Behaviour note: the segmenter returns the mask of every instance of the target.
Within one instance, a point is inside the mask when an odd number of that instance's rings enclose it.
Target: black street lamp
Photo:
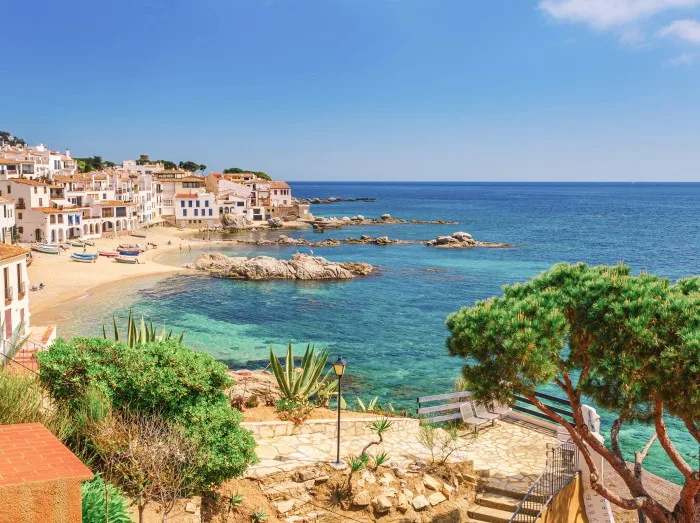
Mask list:
[[[340,425],[341,407],[341,379],[345,371],[346,364],[341,355],[333,365],[333,368],[335,373],[338,378],[337,397],[337,458],[334,464],[338,466],[342,465],[340,458],[340,433],[341,429]]]

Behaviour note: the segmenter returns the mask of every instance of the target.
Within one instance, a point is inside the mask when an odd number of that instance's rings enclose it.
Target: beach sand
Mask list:
[[[70,248],[58,255],[43,254],[33,251],[33,262],[28,270],[30,288],[42,283],[46,286],[41,290],[30,292],[29,300],[30,312],[35,314],[61,303],[75,299],[88,294],[92,288],[134,277],[141,276],[182,272],[189,272],[184,268],[157,263],[154,258],[166,251],[200,246],[205,242],[188,237],[194,231],[159,227],[146,230],[147,238],[139,238],[127,235],[116,238],[101,238],[95,240],[95,246],[86,246],[86,252],[96,254],[98,250],[115,250],[119,244],[139,244],[143,246],[148,242],[157,243],[157,249],[150,248],[139,256],[139,264],[134,265],[118,263],[111,258],[99,256],[95,263],[81,263],[70,260],[71,252],[83,252],[82,248]],[[166,244],[171,240],[171,246]],[[25,248],[31,248],[25,244]]]

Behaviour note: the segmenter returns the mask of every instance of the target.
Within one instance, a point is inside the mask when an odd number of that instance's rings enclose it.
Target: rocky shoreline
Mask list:
[[[362,235],[358,238],[353,237],[343,238],[327,238],[317,242],[312,242],[302,238],[295,238],[284,235],[280,235],[277,239],[251,239],[229,240],[233,243],[260,246],[291,246],[324,247],[338,247],[344,244],[360,244],[384,246],[389,245],[399,245],[422,244],[430,247],[455,249],[464,248],[499,248],[511,247],[511,244],[479,241],[475,240],[470,234],[465,232],[456,232],[449,236],[440,236],[432,240],[416,241],[397,239],[393,239],[387,236],[373,237],[366,235]]]
[[[267,256],[258,256],[253,258],[241,257],[228,257],[219,253],[201,254],[193,263],[186,264],[182,267],[208,272],[212,277],[246,280],[272,280],[276,279],[299,280],[335,280],[350,279],[360,276],[368,275],[375,271],[372,265],[362,262],[332,262],[323,258],[300,253],[293,255],[290,260],[277,259]]]
[[[368,197],[350,197],[346,198],[336,197],[330,197],[326,198],[299,198],[295,200],[300,203],[315,204],[329,204],[345,202],[376,202],[378,198]]]
[[[333,228],[340,229],[346,226],[357,226],[376,225],[399,224],[435,225],[454,224],[458,222],[447,220],[411,220],[394,218],[389,214],[384,214],[377,218],[366,218],[362,215],[358,215],[351,217],[346,216],[341,218],[335,217],[326,218],[322,217],[316,217],[312,220],[305,220],[305,222],[310,224],[316,232],[322,232],[327,228]]]

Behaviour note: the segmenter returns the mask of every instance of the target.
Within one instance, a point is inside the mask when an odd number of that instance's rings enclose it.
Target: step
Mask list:
[[[496,494],[491,494],[487,493],[476,498],[476,504],[489,508],[493,508],[505,511],[509,511],[512,514],[517,508],[521,501],[521,499],[517,499],[513,497]],[[521,513],[536,516],[540,509],[535,509],[530,508],[528,509],[521,509]]]
[[[482,506],[475,506],[474,508],[468,510],[468,515],[472,520],[494,523],[508,523],[513,515],[513,512],[504,510]]]

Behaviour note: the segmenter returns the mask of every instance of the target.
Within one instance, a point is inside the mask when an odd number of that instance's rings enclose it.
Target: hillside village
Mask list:
[[[293,200],[290,187],[285,181],[269,181],[252,172],[231,173],[211,172],[206,176],[182,169],[166,169],[163,162],[150,163],[146,154],[139,160],[126,160],[98,171],[80,172],[78,163],[69,150],[59,152],[44,145],[28,146],[22,142],[0,142],[0,194],[4,208],[1,238],[2,242],[60,242],[75,238],[90,239],[141,228],[161,225],[205,229],[219,226],[222,221],[242,225],[293,220],[309,216],[309,205]]]

